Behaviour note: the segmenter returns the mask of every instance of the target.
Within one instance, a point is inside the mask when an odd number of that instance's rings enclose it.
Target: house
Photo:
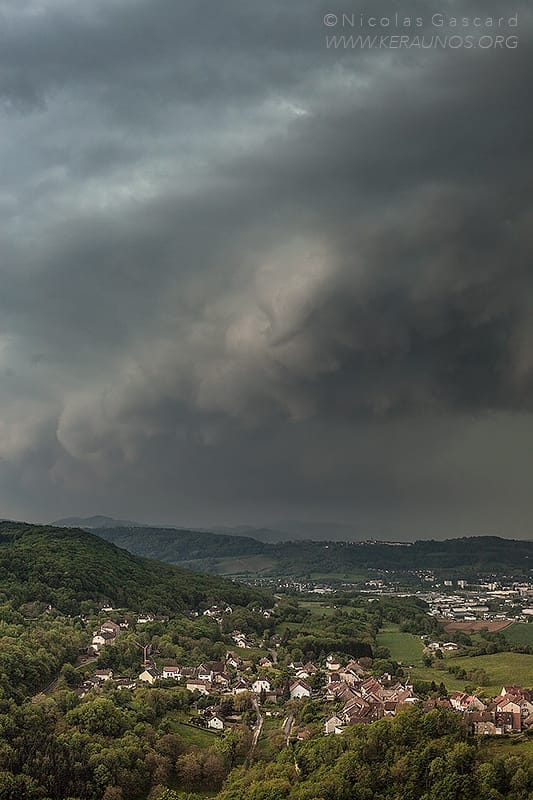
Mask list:
[[[97,683],[93,680],[85,680],[82,684],[76,691],[77,697],[83,698],[93,689],[97,690]]]
[[[115,684],[118,689],[128,689],[132,690],[135,689],[136,685],[135,681],[129,678],[125,677],[120,677],[115,679]]]
[[[303,662],[299,661],[293,661],[289,664],[289,668],[295,671],[299,671],[299,670],[303,669]]]
[[[211,672],[214,680],[217,675],[223,675],[225,672],[225,666],[223,662],[216,661],[211,663],[206,666]]]
[[[347,664],[345,668],[345,672],[351,672],[355,675],[359,677],[365,674],[365,670],[359,663],[357,660],[350,660]]]
[[[253,681],[251,688],[253,693],[260,694],[262,691],[269,692],[271,691],[271,684],[267,677],[262,676]]]
[[[239,680],[232,689],[232,694],[236,695],[240,694],[244,692],[250,692],[250,686],[248,682],[244,678],[240,678]]]
[[[337,672],[341,669],[341,665],[338,659],[332,654],[329,654],[326,659],[326,668],[331,671]]]
[[[110,620],[105,621],[100,627],[100,631],[105,632],[110,632],[117,636],[121,631],[120,625]]]
[[[93,635],[92,640],[91,646],[94,651],[98,652],[104,647],[109,645],[113,645],[116,639],[116,634],[110,631],[98,631]]]
[[[495,704],[495,712],[503,712],[512,715],[512,730],[515,732],[520,732],[522,727],[522,716],[520,703],[518,698],[506,695]]]
[[[210,683],[199,679],[187,679],[186,686],[187,690],[192,692],[197,691],[204,695],[208,695],[210,688]]]
[[[379,699],[382,689],[382,685],[374,678],[370,678],[361,684],[361,693],[364,698],[369,695],[373,695]]]
[[[351,687],[341,682],[331,682],[326,688],[325,700],[330,701],[337,701],[346,702],[350,698],[354,698],[355,693]]]
[[[475,711],[473,712],[469,712],[465,715],[465,719],[472,733],[479,735],[497,735],[497,730],[493,713],[488,711]]]
[[[196,675],[197,679],[203,681],[211,683],[213,678],[213,674],[212,670],[209,665],[200,664],[197,668]]]
[[[113,671],[110,669],[101,669],[95,671],[94,676],[96,680],[103,681],[111,680],[113,677]]]
[[[340,672],[334,673],[329,674],[338,676],[338,680],[347,684],[353,686],[357,685],[361,683],[360,677],[355,673],[353,671],[346,668],[341,668]]]
[[[261,658],[258,665],[265,669],[269,669],[273,667],[273,663],[269,658],[265,657]]]
[[[450,702],[453,709],[464,712],[468,710],[471,711],[486,711],[486,705],[478,698],[474,695],[470,695],[464,692],[457,691],[450,695]]]
[[[517,686],[503,686],[501,691],[500,696],[510,695],[518,697],[519,696],[524,696],[528,693],[521,687]]]
[[[343,731],[344,720],[337,716],[338,715],[334,715],[326,720],[325,725],[325,734],[341,734]]]
[[[224,730],[224,720],[221,716],[217,714],[213,714],[212,716],[207,719],[207,727],[211,729],[218,730]]]
[[[182,667],[180,672],[181,676],[187,679],[192,679],[196,677],[196,669],[192,667]]]
[[[150,667],[141,672],[138,678],[141,681],[153,685],[161,677],[157,670]]]
[[[164,666],[162,670],[162,677],[165,679],[177,679],[181,676],[180,669],[177,663],[171,662]]]
[[[239,669],[242,665],[242,660],[237,656],[231,653],[228,653],[226,659],[226,664],[231,667],[235,669]]]
[[[298,679],[290,685],[290,699],[300,699],[304,697],[311,697],[311,688],[303,679]]]

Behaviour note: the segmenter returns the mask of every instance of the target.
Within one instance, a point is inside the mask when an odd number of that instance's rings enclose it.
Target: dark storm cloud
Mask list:
[[[4,3],[0,70],[5,122],[0,137],[2,241],[0,312],[0,497],[8,513],[32,516],[100,511],[170,522],[274,521],[279,516],[333,517],[401,535],[503,530],[526,535],[533,514],[524,477],[530,468],[531,408],[533,400],[531,226],[531,22],[526,4],[518,4],[520,45],[516,50],[330,51],[324,44],[323,13],[355,10],[316,3],[96,3],[75,14],[70,4],[52,0],[27,6]],[[401,11],[430,18],[429,4],[412,4]],[[477,4],[460,3],[460,14],[472,13]]]

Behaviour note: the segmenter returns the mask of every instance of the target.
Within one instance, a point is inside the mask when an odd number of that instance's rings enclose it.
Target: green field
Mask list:
[[[490,686],[484,687],[486,691],[499,691],[504,684],[518,685],[526,687],[533,687],[533,656],[506,652],[472,658],[462,658],[454,659],[452,663],[456,663],[467,669],[485,669],[490,678]]]
[[[505,684],[518,685],[528,688],[533,687],[533,655],[527,655],[516,653],[506,652],[474,657],[452,657],[446,658],[444,664],[457,665],[468,671],[479,669],[485,670],[489,677],[488,686],[476,687],[482,695],[491,696],[497,695]],[[445,670],[439,670],[433,667],[416,666],[412,673],[412,678],[416,680],[443,682],[450,691],[463,690],[467,687],[473,685],[471,681],[465,680],[459,680]]]
[[[208,747],[213,744],[217,736],[220,736],[216,732],[185,723],[177,723],[174,732],[180,735],[188,745],[195,745],[199,747]]]
[[[279,751],[279,744],[282,740],[282,727],[283,719],[278,717],[265,717],[263,723],[260,737],[258,741],[255,753],[256,758],[268,760],[274,758]]]
[[[333,606],[333,597],[330,602],[318,601],[302,601],[298,603],[300,607],[310,611],[312,616],[316,618],[320,618],[324,616],[331,617],[335,610]]]
[[[533,686],[533,655],[506,652],[474,657],[456,657],[455,654],[446,655],[442,663],[446,666],[457,665],[468,671],[484,669],[490,678],[487,686],[475,687],[482,695],[493,696],[498,694],[504,684],[519,685],[529,688]],[[392,659],[404,665],[414,667],[410,672],[411,679],[428,682],[444,683],[449,691],[463,690],[472,685],[472,681],[459,679],[448,673],[447,669],[437,669],[435,665],[427,667],[422,664],[423,645],[419,637],[400,631],[398,625],[387,623],[377,635],[377,644],[388,648]],[[533,644],[533,625],[515,624],[505,630],[505,634],[515,644]]]
[[[510,644],[523,645],[528,645],[533,646],[533,623],[514,623],[502,631],[502,632],[506,639]]]
[[[438,686],[442,681],[449,692],[458,691],[463,691],[469,683],[458,679],[454,676],[449,674],[446,670],[439,670],[433,667],[417,666],[409,673],[413,681],[435,682]],[[471,669],[475,668],[475,665],[471,665]]]
[[[170,724],[172,732],[179,734],[189,746],[208,747],[214,744],[216,738],[220,735],[214,731],[190,724],[186,721],[188,718],[186,714],[182,712],[177,711],[166,714],[165,721]]]
[[[399,626],[395,624],[389,623],[382,628],[377,636],[377,644],[389,649],[391,658],[400,663],[406,665],[410,665],[421,664],[423,645],[420,637],[400,631]]]
[[[251,556],[217,559],[217,573],[230,576],[240,575],[244,575],[269,572],[277,565],[274,559],[261,555],[251,555]]]

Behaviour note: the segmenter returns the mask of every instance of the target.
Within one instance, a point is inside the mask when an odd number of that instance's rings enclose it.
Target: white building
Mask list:
[[[207,727],[211,729],[218,730],[224,730],[224,720],[218,715],[214,715],[208,719],[207,723]]]
[[[296,680],[290,687],[290,699],[300,699],[304,697],[311,697],[311,688],[305,681],[301,680]]]
[[[262,677],[255,680],[252,684],[251,688],[253,693],[260,694],[263,690],[270,693],[271,687],[270,681],[266,678]]]
[[[156,669],[150,668],[146,668],[139,676],[139,680],[146,683],[152,685],[161,677]]]

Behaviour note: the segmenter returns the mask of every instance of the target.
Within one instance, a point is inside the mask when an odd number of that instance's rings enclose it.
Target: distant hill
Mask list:
[[[96,534],[129,551],[149,558],[172,563],[178,563],[202,560],[212,561],[223,558],[257,555],[264,552],[265,544],[249,537],[182,529],[146,527],[140,528],[117,527],[98,529]]]
[[[216,577],[195,573],[178,567],[160,563],[136,556],[91,533],[77,529],[30,525],[24,523],[2,522],[0,526],[0,604],[3,596],[15,609],[29,602],[40,601],[51,605],[64,613],[78,614],[83,601],[90,601],[147,612],[164,613],[195,608],[202,603],[211,603],[221,600],[234,604],[245,605],[258,600],[265,601],[265,595],[248,587]]]
[[[86,518],[76,517],[70,517],[54,521],[51,525],[59,527],[90,529],[100,529],[113,527],[144,527],[141,523],[128,520],[122,520],[102,515],[97,515]]]
[[[328,575],[345,576],[365,570],[394,570],[406,572],[427,569],[466,577],[482,573],[522,576],[528,575],[533,566],[533,541],[511,540],[496,537],[466,537],[458,539],[417,541],[413,543],[375,541],[350,542],[298,540],[285,542],[262,542],[249,536],[232,536],[228,534],[153,528],[107,528],[97,531],[99,535],[133,552],[170,562],[185,564],[199,570],[228,575],[254,574],[303,576],[308,575]]]

